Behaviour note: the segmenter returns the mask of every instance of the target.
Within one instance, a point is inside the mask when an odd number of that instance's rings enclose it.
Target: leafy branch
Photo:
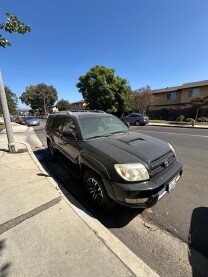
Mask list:
[[[32,30],[30,26],[26,25],[19,20],[16,16],[11,14],[12,13],[6,13],[7,19],[5,23],[0,24],[0,29],[1,29],[7,32],[12,33],[24,34],[27,32],[31,32],[31,30]],[[11,46],[10,42],[0,34],[0,47],[6,48],[4,47],[8,46]]]

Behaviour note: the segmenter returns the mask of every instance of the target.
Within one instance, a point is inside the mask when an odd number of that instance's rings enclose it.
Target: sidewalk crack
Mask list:
[[[10,220],[0,225],[0,235],[9,230],[13,228],[21,223],[26,220],[29,219],[34,216],[48,209],[57,204],[61,201],[62,197],[60,196],[56,198],[34,209],[17,217]]]

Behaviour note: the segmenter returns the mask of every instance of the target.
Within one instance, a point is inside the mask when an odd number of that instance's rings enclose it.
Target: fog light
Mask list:
[[[137,203],[144,203],[149,199],[147,198],[139,198],[138,200],[137,198]]]
[[[144,203],[148,200],[148,198],[144,198],[132,199],[125,198],[125,202],[131,204],[135,204],[139,203],[137,204]]]

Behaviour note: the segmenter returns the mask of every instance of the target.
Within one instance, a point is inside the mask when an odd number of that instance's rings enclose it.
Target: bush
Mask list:
[[[40,112],[39,111],[35,111],[34,114],[35,116],[39,116],[40,114]]]
[[[208,117],[199,117],[197,121],[200,122],[208,122]]]
[[[186,118],[185,121],[187,122],[191,122],[195,119],[191,118]]]
[[[178,122],[183,122],[185,118],[185,116],[184,115],[180,115],[177,119]]]

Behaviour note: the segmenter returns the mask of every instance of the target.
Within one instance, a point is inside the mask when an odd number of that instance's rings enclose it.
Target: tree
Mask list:
[[[7,18],[5,23],[1,23],[0,25],[0,29],[11,34],[11,33],[15,33],[24,34],[27,32],[31,32],[31,30],[32,30],[30,26],[23,24],[25,23],[20,22],[18,18],[10,13],[6,13]],[[0,47],[4,47],[5,48],[7,46],[11,46],[10,42],[5,38],[0,35]]]
[[[6,86],[4,87],[7,101],[9,112],[11,114],[16,114],[17,112],[17,107],[18,99],[15,93],[14,93]],[[2,114],[1,100],[0,103],[0,114]]]
[[[79,77],[79,81],[76,86],[79,88],[79,92],[81,93],[87,104],[87,108],[92,109],[96,109],[101,110],[112,113],[115,113],[120,116],[128,109],[130,94],[131,90],[127,80],[117,76],[115,76],[115,70],[102,66],[95,66],[88,71],[85,75]]]
[[[149,107],[152,105],[153,101],[153,97],[150,86],[147,85],[146,87],[142,87],[134,91],[133,90],[132,101],[132,106],[133,110],[138,110],[142,113],[145,114]]]
[[[24,92],[20,98],[21,102],[27,104],[25,105],[29,105],[33,110],[38,109],[42,112],[46,113],[44,114],[48,113],[51,108],[54,104],[57,99],[57,93],[56,89],[52,86],[47,86],[46,84],[42,83],[41,84],[33,85],[26,87],[26,91]]]
[[[192,108],[196,109],[196,114],[195,119],[197,122],[198,116],[198,109],[203,107],[204,106],[208,105],[208,98],[207,96],[205,97],[196,97],[192,99],[189,103],[189,104]]]
[[[69,101],[65,100],[62,98],[62,99],[58,101],[56,105],[59,111],[63,111],[68,110],[70,109],[70,105]]]

